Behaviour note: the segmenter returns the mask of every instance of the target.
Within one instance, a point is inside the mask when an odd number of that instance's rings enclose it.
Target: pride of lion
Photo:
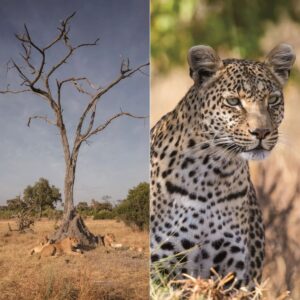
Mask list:
[[[83,253],[78,247],[80,246],[80,242],[77,238],[73,237],[67,237],[60,241],[52,243],[46,235],[38,245],[30,250],[30,255],[39,254],[39,258],[44,257],[55,256],[59,256],[64,254],[73,255],[82,255]],[[107,248],[120,249],[128,249],[133,251],[142,252],[145,250],[141,247],[125,247],[120,243],[116,243],[116,236],[112,233],[108,233],[103,236],[99,236],[103,246]]]

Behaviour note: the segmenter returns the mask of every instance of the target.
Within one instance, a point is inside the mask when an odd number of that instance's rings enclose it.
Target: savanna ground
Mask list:
[[[149,256],[147,232],[135,231],[121,223],[114,220],[85,220],[87,227],[95,234],[113,233],[116,237],[117,243],[121,243],[125,246],[142,247],[146,250],[141,253],[130,250],[120,250],[110,249],[100,246],[93,250],[86,252],[83,257],[65,255],[58,257],[50,257],[38,259],[37,255],[30,256],[29,252],[44,236],[54,231],[54,221],[45,220],[37,221],[33,228],[35,231],[22,234],[17,232],[9,232],[7,222],[14,226],[14,220],[0,220],[0,299],[10,300],[15,299],[21,300],[54,299],[107,300],[143,300],[148,299],[149,295],[148,285],[149,281],[149,269],[148,260]]]

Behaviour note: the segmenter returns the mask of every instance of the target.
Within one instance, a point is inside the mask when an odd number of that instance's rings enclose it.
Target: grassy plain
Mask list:
[[[20,300],[57,299],[66,300],[70,299],[87,300],[126,300],[144,300],[149,298],[148,284],[149,280],[148,263],[149,252],[148,247],[148,232],[134,231],[122,223],[114,220],[88,220],[85,221],[89,229],[96,234],[114,233],[118,242],[126,246],[141,247],[145,249],[142,253],[130,250],[110,250],[102,246],[85,253],[83,257],[66,256],[43,258],[39,259],[36,255],[30,256],[29,253],[31,248],[37,245],[39,240],[54,230],[54,221],[42,220],[35,224],[33,233],[21,234],[17,232],[9,232],[7,222],[14,226],[14,221],[0,220],[0,299],[11,300],[16,299]]]

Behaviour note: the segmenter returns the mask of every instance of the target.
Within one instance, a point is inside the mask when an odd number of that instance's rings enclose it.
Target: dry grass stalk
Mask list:
[[[216,278],[215,280],[211,279],[207,279],[195,278],[186,274],[184,274],[185,279],[172,281],[169,283],[170,287],[174,285],[178,287],[176,290],[174,288],[174,295],[171,294],[168,300],[186,299],[187,300],[270,300],[268,293],[268,280],[260,284],[257,284],[254,291],[248,291],[244,286],[238,290],[234,288],[233,283],[234,276],[232,272],[221,278],[212,268],[212,272],[215,274]],[[289,295],[287,290],[274,300],[287,300]],[[229,287],[227,285],[232,283]]]

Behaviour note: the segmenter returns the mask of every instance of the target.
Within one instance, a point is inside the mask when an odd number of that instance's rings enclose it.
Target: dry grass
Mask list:
[[[27,299],[60,299],[64,300],[71,299],[95,299],[106,300],[139,299],[144,300],[149,298],[148,279],[149,270],[148,261],[148,234],[144,232],[133,231],[124,225],[113,220],[87,220],[86,224],[93,233],[97,234],[114,233],[118,242],[129,246],[144,247],[146,252],[142,254],[134,251],[126,250],[121,251],[111,250],[101,247],[85,253],[84,257],[67,256],[43,258],[39,260],[37,256],[30,256],[29,251],[44,235],[53,232],[54,221],[43,220],[35,224],[34,233],[21,234],[16,232],[8,234],[7,221],[0,221],[0,299]]]
[[[288,292],[284,292],[279,296],[275,298],[270,295],[267,287],[267,282],[257,285],[254,291],[250,292],[244,288],[238,290],[234,289],[232,285],[228,287],[228,283],[234,279],[234,274],[229,274],[223,278],[219,277],[215,272],[216,278],[215,280],[210,279],[206,280],[199,278],[193,278],[192,276],[184,275],[185,279],[173,281],[163,288],[161,287],[153,291],[156,288],[151,287],[152,295],[152,300],[183,300],[181,299],[190,300],[271,300],[269,299],[278,300],[288,300],[289,294]]]

